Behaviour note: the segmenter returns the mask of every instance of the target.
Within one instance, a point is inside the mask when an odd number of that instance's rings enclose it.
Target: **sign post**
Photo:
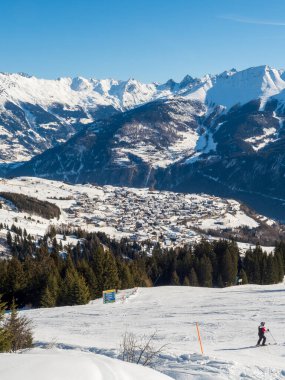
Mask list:
[[[109,303],[114,303],[116,300],[116,290],[114,289],[109,290],[103,291],[103,302],[104,304]]]
[[[196,321],[196,326],[198,338],[200,346],[202,356],[204,354],[202,342],[199,329],[198,323]]]

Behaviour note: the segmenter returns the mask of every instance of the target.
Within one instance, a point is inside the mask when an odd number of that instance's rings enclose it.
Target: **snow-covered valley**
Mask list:
[[[244,228],[255,229],[261,226],[270,229],[275,222],[260,215],[255,214],[249,215],[239,202],[222,198],[210,196],[206,194],[188,194],[158,191],[147,189],[124,188],[108,186],[78,185],[70,185],[63,182],[27,177],[7,180],[3,178],[0,182],[0,192],[10,192],[23,194],[56,204],[61,210],[60,218],[51,220],[26,212],[21,212],[2,198],[0,212],[1,223],[10,227],[12,224],[25,230],[30,234],[37,238],[44,235],[50,225],[65,227],[79,228],[89,231],[99,231],[104,232],[112,238],[119,239],[126,237],[133,241],[142,243],[148,241],[154,246],[158,241],[163,248],[179,246],[196,242],[203,236],[210,239],[215,230],[218,235],[223,236],[223,232],[239,234],[237,233]],[[64,244],[76,242],[70,236],[64,242],[61,234],[57,236]],[[255,244],[254,240],[241,245],[242,251]],[[0,231],[0,237],[5,240],[7,231],[5,227]],[[2,254],[5,255],[6,249],[2,246]],[[267,247],[270,252],[273,248]]]
[[[22,176],[35,176],[73,183],[95,183],[101,185],[140,187],[154,187],[158,189],[198,193],[209,192],[215,195],[243,199],[259,212],[283,221],[284,193],[284,153],[285,88],[284,71],[267,66],[258,66],[239,71],[232,69],[216,75],[206,75],[200,78],[193,78],[188,75],[179,83],[169,79],[165,84],[152,83],[146,84],[134,79],[124,81],[112,79],[60,78],[56,80],[41,79],[22,74],[0,74],[0,175],[9,177]],[[281,200],[276,204],[272,204],[271,199]],[[254,192],[256,199],[250,200]]]

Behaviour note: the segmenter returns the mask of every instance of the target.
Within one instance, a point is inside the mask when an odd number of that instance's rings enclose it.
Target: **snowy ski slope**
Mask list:
[[[26,315],[32,319],[35,329],[35,338],[43,348],[51,342],[59,349],[101,354],[113,357],[117,356],[122,334],[127,330],[138,335],[149,334],[157,330],[157,345],[167,344],[165,351],[157,360],[156,369],[175,379],[182,380],[196,379],[205,380],[211,379],[232,380],[236,379],[259,380],[272,380],[285,379],[285,333],[284,329],[285,311],[285,288],[284,284],[266,286],[250,285],[220,289],[181,287],[140,288],[137,293],[122,301],[127,292],[121,291],[116,304],[103,305],[101,299],[92,301],[89,305],[24,311]],[[258,323],[264,320],[277,341],[279,345],[269,345],[265,347],[256,347]],[[195,322],[199,322],[205,355],[201,356],[196,331]],[[273,343],[272,337],[268,334],[268,342]]]
[[[38,349],[34,349],[31,351],[26,351],[23,355],[15,354],[0,354],[0,376],[1,380],[12,380],[21,378],[23,380],[84,380],[129,380],[133,379],[140,380],[150,379],[155,380],[167,380],[171,379],[167,376],[148,368],[108,358],[104,356],[81,352],[57,350],[57,349],[46,350]]]

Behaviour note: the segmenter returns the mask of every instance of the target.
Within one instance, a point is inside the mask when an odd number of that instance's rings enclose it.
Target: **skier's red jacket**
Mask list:
[[[267,330],[265,326],[259,326],[259,333],[260,335],[264,335]]]

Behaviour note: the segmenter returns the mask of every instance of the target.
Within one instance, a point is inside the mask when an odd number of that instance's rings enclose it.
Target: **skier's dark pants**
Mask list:
[[[257,345],[261,345],[260,344],[262,340],[262,345],[265,345],[266,339],[265,335],[263,334],[264,335],[259,335],[259,339],[257,343]]]

